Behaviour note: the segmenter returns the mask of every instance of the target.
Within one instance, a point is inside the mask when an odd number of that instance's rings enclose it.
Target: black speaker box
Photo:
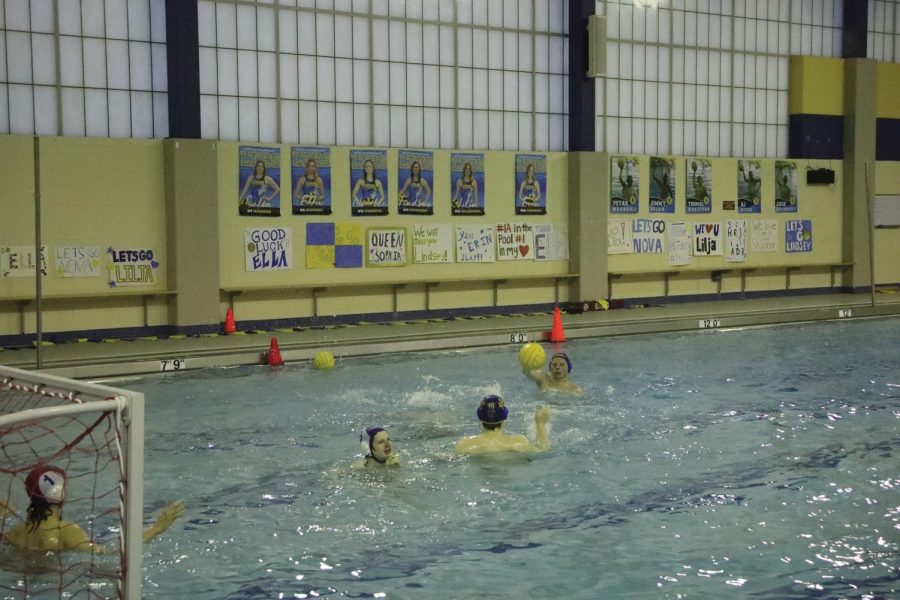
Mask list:
[[[823,169],[811,169],[807,170],[807,184],[812,185],[822,185],[833,184],[835,181],[835,174],[834,170],[822,168]]]

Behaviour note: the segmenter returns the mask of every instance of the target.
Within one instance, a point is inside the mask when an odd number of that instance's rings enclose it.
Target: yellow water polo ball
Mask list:
[[[524,370],[532,371],[542,368],[546,359],[546,355],[544,350],[541,345],[532,342],[522,346],[519,352],[519,360]]]
[[[327,351],[318,351],[313,358],[313,365],[315,369],[322,370],[328,370],[334,367],[335,363],[334,355]]]

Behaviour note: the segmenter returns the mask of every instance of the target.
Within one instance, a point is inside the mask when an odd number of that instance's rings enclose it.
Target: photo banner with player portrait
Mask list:
[[[797,212],[798,204],[797,181],[797,163],[793,161],[775,161],[775,212]]]
[[[649,213],[666,213],[673,214],[675,207],[675,191],[676,187],[675,172],[675,161],[670,158],[650,156],[650,176]]]
[[[703,158],[692,158],[686,160],[687,169],[686,174],[686,213],[691,214],[711,213],[712,205],[712,189],[713,179],[712,164],[710,160]]]
[[[485,187],[484,160],[484,153],[451,153],[451,214],[459,216],[485,215],[484,197]]]
[[[424,151],[398,150],[398,214],[427,215],[433,215],[433,151]]]
[[[351,215],[356,216],[372,216],[389,214],[388,206],[387,167],[387,150],[350,150]]]
[[[331,178],[330,149],[326,147],[301,147],[293,146],[291,151],[292,207],[292,214],[328,215],[332,214],[331,193]]]
[[[246,216],[280,216],[280,148],[240,145],[239,150],[239,172],[238,176],[239,206],[239,214]]]
[[[737,167],[738,213],[761,213],[761,166],[759,161],[751,160],[737,160]]]
[[[610,202],[611,213],[637,213],[639,209],[639,180],[638,157],[620,156],[611,157],[610,182]]]
[[[546,199],[546,155],[516,154],[515,159],[515,188],[516,192],[515,203],[515,215],[543,215],[547,214]]]

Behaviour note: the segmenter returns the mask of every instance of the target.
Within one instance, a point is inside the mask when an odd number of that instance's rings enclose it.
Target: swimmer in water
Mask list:
[[[573,367],[570,358],[563,352],[557,352],[552,357],[548,366],[548,373],[538,369],[529,371],[523,369],[523,373],[530,379],[536,382],[541,391],[552,390],[557,390],[580,396],[584,393],[583,389],[571,381],[569,377]]]
[[[30,502],[26,518],[4,535],[0,535],[0,539],[21,550],[38,551],[62,551],[66,550],[87,551],[102,553],[116,553],[116,548],[108,548],[92,542],[82,528],[75,523],[62,520],[61,511],[66,495],[66,474],[61,468],[51,465],[39,465],[31,470],[26,478],[25,485]],[[161,511],[156,522],[146,529],[143,534],[143,542],[148,542],[168,529],[177,518],[183,514],[184,506],[181,501],[175,501]],[[3,505],[8,512],[13,512]]]
[[[534,416],[536,429],[536,444],[532,444],[526,436],[519,434],[508,434],[502,430],[503,422],[508,418],[508,410],[501,397],[494,395],[489,395],[482,399],[476,411],[476,415],[482,423],[483,430],[480,434],[463,438],[456,445],[455,450],[458,454],[475,455],[491,454],[505,452],[532,453],[546,451],[551,447],[547,427],[550,417],[550,410],[543,405],[537,409]]]
[[[393,448],[390,439],[390,434],[382,427],[374,426],[363,430],[360,434],[360,445],[364,455],[363,461],[357,462],[352,467],[356,469],[379,468],[388,466],[393,467],[401,466],[397,454],[393,452]]]

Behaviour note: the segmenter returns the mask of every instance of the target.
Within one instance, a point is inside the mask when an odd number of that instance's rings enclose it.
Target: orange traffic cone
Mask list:
[[[560,308],[557,305],[554,310],[554,314],[550,340],[552,342],[565,342],[565,335],[561,318]]]
[[[267,364],[270,366],[280,366],[284,364],[284,362],[281,356],[278,344],[277,338],[272,337],[270,342],[270,346],[269,350],[267,354]]]
[[[224,324],[223,329],[225,334],[232,334],[237,332],[233,311],[233,309],[229,307],[227,310]]]

